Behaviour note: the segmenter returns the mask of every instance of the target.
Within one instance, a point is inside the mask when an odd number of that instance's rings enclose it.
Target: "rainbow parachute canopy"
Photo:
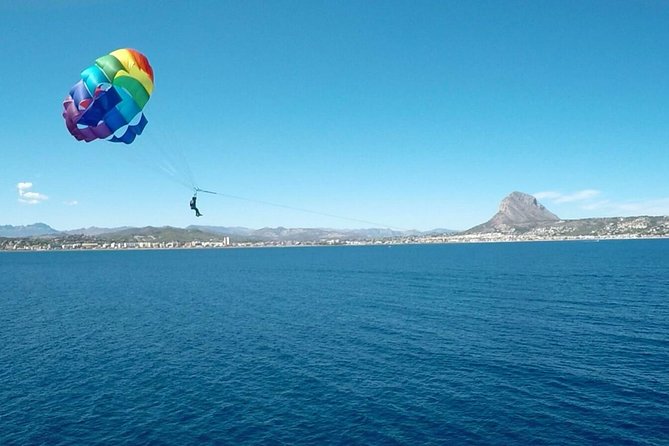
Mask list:
[[[64,110],[63,115],[68,130],[77,140],[89,142],[98,139],[129,144],[141,133],[148,122],[142,111],[153,90],[154,74],[148,60],[144,55],[134,49],[119,49],[97,59],[95,63],[81,72],[81,79],[72,88],[63,103]]]

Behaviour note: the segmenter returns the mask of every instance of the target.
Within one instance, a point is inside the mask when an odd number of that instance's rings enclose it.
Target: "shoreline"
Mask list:
[[[328,241],[318,242],[268,242],[246,243],[223,245],[217,242],[187,242],[180,246],[173,246],[175,242],[159,242],[151,243],[145,242],[148,246],[111,246],[106,242],[98,244],[88,243],[84,246],[53,246],[41,244],[18,246],[10,248],[0,248],[0,253],[35,252],[65,252],[94,251],[101,252],[120,251],[215,250],[240,249],[292,248],[340,247],[398,246],[421,245],[444,245],[514,243],[565,242],[585,242],[647,240],[669,239],[669,235],[655,236],[638,236],[623,235],[619,236],[588,236],[544,238],[520,238],[504,237],[486,238],[474,237],[463,239],[458,236],[446,237],[438,237],[433,240],[396,240],[344,241],[332,242]],[[172,246],[155,246],[162,244]]]

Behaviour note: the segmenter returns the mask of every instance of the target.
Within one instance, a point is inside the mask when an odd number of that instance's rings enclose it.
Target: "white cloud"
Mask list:
[[[562,195],[558,192],[552,191],[542,191],[544,192],[539,192],[532,194],[536,199],[541,200],[547,199],[551,200]]]
[[[640,200],[632,201],[616,202],[609,200],[604,200],[591,203],[583,207],[583,209],[595,211],[614,216],[629,216],[652,215],[669,215],[669,198],[660,198],[658,199]]]
[[[79,204],[80,203],[76,200],[69,200],[71,201],[66,201],[62,203],[66,205],[67,206],[75,206]]]
[[[601,197],[602,193],[598,190],[592,189],[586,189],[567,194],[555,191],[546,191],[533,194],[538,200],[546,200],[552,203],[557,204],[567,203],[575,205],[580,209],[588,212],[590,215],[595,214],[599,216],[612,216],[669,215],[669,197],[652,199],[645,199],[622,201],[618,201],[603,197]]]
[[[564,194],[560,192],[552,191],[546,191],[533,194],[536,199],[543,200],[548,200],[555,203],[568,203],[580,201],[586,201],[599,196],[601,192],[599,190],[591,189],[586,189],[584,190],[578,191],[568,194]]]
[[[44,201],[48,200],[48,196],[38,192],[32,191],[31,190],[34,185],[30,182],[20,182],[17,184],[18,196],[18,201],[22,203],[29,204],[38,204]]]

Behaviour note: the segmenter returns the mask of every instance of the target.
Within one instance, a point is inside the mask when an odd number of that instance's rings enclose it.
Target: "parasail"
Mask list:
[[[63,116],[68,130],[77,140],[89,142],[98,139],[105,139],[112,142],[132,143],[136,136],[140,135],[148,122],[142,110],[148,101],[153,90],[154,77],[152,68],[147,58],[136,50],[126,48],[116,50],[97,59],[95,63],[81,72],[81,78],[72,88],[63,103]]]

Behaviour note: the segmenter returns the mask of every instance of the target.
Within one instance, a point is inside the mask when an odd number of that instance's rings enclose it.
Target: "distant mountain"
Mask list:
[[[135,241],[139,240],[170,241],[221,240],[225,237],[229,237],[232,242],[261,242],[266,241],[291,242],[305,242],[331,240],[361,240],[378,239],[407,236],[447,234],[456,232],[445,229],[437,229],[430,231],[401,231],[383,228],[349,229],[315,228],[287,228],[283,227],[254,229],[242,227],[228,227],[193,225],[183,228],[169,227],[122,227],[112,228],[92,227],[75,229],[64,231],[57,231],[44,224],[39,224],[26,227],[5,226],[5,237],[9,238],[28,237],[51,237],[55,236],[72,237],[82,237],[93,239],[115,241]],[[30,232],[27,228],[33,228]]]
[[[228,236],[233,240],[264,241],[316,241],[321,240],[344,239],[352,240],[357,239],[363,239],[397,237],[409,235],[416,235],[425,234],[418,231],[400,231],[382,228],[354,229],[308,228],[291,228],[279,227],[273,228],[267,227],[259,229],[253,229],[238,227],[196,226],[192,225],[186,229],[196,229],[205,232]],[[433,230],[428,233],[452,233],[455,231],[443,230]]]
[[[63,233],[71,235],[99,236],[100,235],[117,232],[129,229],[132,227],[124,226],[123,227],[111,228],[94,227],[82,228],[70,230],[62,231]]]
[[[520,192],[513,192],[501,201],[498,212],[489,220],[464,232],[469,233],[504,232],[511,230],[525,230],[530,229],[539,225],[560,221],[559,217],[551,212],[538,202],[536,198],[528,194]]]
[[[620,236],[631,237],[664,237],[669,236],[669,216],[646,216],[624,217],[592,218],[568,220],[562,220],[536,201],[535,197],[519,192],[514,192],[502,200],[498,212],[487,222],[460,233],[460,235],[469,236],[483,234],[497,234],[503,236],[521,236],[528,239],[541,239],[567,237],[616,237]]]
[[[54,235],[61,233],[48,225],[43,223],[36,223],[30,225],[20,226],[4,225],[0,225],[0,237],[13,238],[34,237]]]
[[[188,230],[199,230],[204,232],[229,236],[247,236],[252,234],[256,230],[252,229],[243,227],[225,227],[217,226],[195,225],[191,225],[185,228]]]
[[[333,239],[356,239],[379,238],[398,236],[402,235],[402,232],[388,229],[357,229],[353,230],[341,229],[319,228],[289,228],[280,227],[276,228],[263,228],[253,232],[251,236],[267,240],[315,241]]]
[[[156,227],[148,226],[140,228],[128,228],[113,232],[106,233],[96,236],[97,239],[104,240],[121,242],[122,241],[147,241],[164,242],[179,241],[183,242],[190,241],[218,241],[223,239],[222,235],[203,231],[196,229],[187,229],[168,226],[162,227]]]
[[[461,232],[461,231],[451,229],[441,228],[437,228],[427,231],[419,232],[418,231],[416,235],[450,235],[455,234]]]

